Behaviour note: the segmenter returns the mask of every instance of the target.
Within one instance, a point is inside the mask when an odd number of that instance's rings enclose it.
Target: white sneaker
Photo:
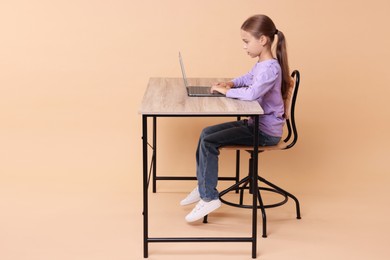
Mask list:
[[[202,200],[199,201],[195,207],[185,218],[187,222],[193,222],[202,218],[207,215],[213,211],[217,209],[221,206],[221,201],[218,199],[207,202],[206,202]]]
[[[187,197],[180,202],[180,205],[184,206],[187,205],[197,202],[200,200],[200,196],[198,188],[198,185]]]

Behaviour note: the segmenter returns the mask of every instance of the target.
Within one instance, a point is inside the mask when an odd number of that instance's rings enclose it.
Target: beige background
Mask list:
[[[295,221],[293,205],[269,211],[269,237],[258,241],[260,259],[386,259],[390,257],[387,240],[390,227],[388,203],[390,174],[388,150],[390,129],[388,101],[390,76],[388,62],[390,58],[389,3],[385,0],[361,1],[291,1],[229,0],[207,1],[168,0],[164,1],[86,0],[53,1],[1,0],[0,9],[0,260],[41,259],[142,259],[141,134],[139,107],[149,76],[180,77],[177,53],[182,50],[189,77],[235,77],[249,70],[255,61],[245,55],[239,35],[239,26],[249,16],[256,13],[268,14],[287,38],[291,69],[301,70],[302,80],[297,107],[297,118],[300,136],[298,145],[291,151],[266,154],[261,159],[263,174],[301,198],[303,220]],[[159,185],[159,193],[151,195],[151,235],[244,235],[248,235],[249,211],[222,206],[207,225],[184,223],[184,217],[191,208],[180,208],[177,203],[196,184],[187,182],[164,182]],[[163,119],[159,121],[159,173],[164,174],[194,175],[194,148],[201,128],[221,120],[222,119]],[[250,259],[250,244],[216,244],[150,244],[150,259]],[[231,174],[231,153],[221,155],[221,174]]]

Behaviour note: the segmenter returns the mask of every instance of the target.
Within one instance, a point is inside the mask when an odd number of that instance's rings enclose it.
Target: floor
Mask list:
[[[46,190],[41,187],[20,187],[20,196],[15,195],[15,190],[1,189],[2,196],[1,203],[4,210],[1,217],[0,254],[3,260],[28,259],[142,259],[142,208],[140,195],[137,191],[116,193],[112,190],[85,190],[82,185],[73,185],[72,191],[61,185]],[[258,238],[258,259],[388,259],[390,255],[387,249],[389,222],[387,215],[381,215],[379,209],[370,209],[359,198],[330,196],[324,196],[302,192],[295,192],[302,204],[302,220],[295,219],[294,204],[290,201],[282,208],[268,210],[268,238]],[[178,203],[187,193],[183,191],[168,191],[168,184],[161,184],[158,193],[150,195],[150,237],[169,236],[248,236],[250,232],[250,210],[235,208],[225,205],[210,215],[208,224],[199,223],[187,224],[183,217],[191,210],[191,206],[180,207]],[[149,246],[149,259],[251,259],[251,243],[154,243]],[[4,198],[10,194],[14,194],[13,198]],[[190,185],[186,184],[179,187],[182,188]]]
[[[3,141],[4,145],[9,148],[2,158],[8,158],[2,164],[0,190],[0,259],[5,260],[101,260],[143,259],[142,226],[142,198],[140,166],[129,165],[128,158],[132,156],[126,137],[113,135],[111,139],[103,140],[99,139],[101,135],[88,132],[78,138],[75,134],[68,142],[64,140],[59,147],[55,142],[60,137],[55,134],[41,136],[35,132],[33,139],[28,132]],[[294,204],[290,201],[283,207],[268,210],[268,238],[262,238],[259,234],[257,258],[266,260],[305,259],[390,259],[387,240],[390,229],[388,200],[389,196],[387,181],[379,181],[387,174],[372,167],[370,175],[365,174],[366,168],[350,170],[348,165],[322,165],[308,164],[304,167],[289,164],[290,173],[286,173],[287,166],[272,162],[264,166],[264,177],[277,183],[297,196],[301,201],[302,219],[296,220]],[[158,192],[150,195],[150,236],[248,236],[250,232],[250,210],[236,208],[225,205],[210,215],[208,224],[199,223],[187,224],[183,217],[191,210],[191,206],[180,207],[179,202],[196,184],[191,181],[163,181],[158,184]],[[251,243],[154,243],[149,246],[149,259],[251,259]],[[263,194],[266,201],[277,199],[272,195]],[[228,182],[222,182],[219,188],[227,187]],[[33,148],[39,145],[39,153]],[[257,233],[261,234],[261,224]],[[77,142],[78,150],[74,148]],[[280,157],[274,160],[284,160]],[[354,176],[367,176],[358,178]]]

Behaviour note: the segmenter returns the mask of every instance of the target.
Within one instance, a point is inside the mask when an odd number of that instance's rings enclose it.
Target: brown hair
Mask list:
[[[268,16],[264,15],[255,15],[250,17],[242,24],[241,29],[249,33],[258,39],[263,35],[269,38],[271,42],[271,46],[274,41],[276,34],[278,37],[276,49],[276,53],[277,59],[281,67],[282,71],[282,84],[281,89],[283,98],[286,98],[291,81],[288,62],[285,36],[281,31],[277,29],[274,23]]]

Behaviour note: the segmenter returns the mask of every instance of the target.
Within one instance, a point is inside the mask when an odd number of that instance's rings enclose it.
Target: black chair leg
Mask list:
[[[279,187],[263,178],[259,176],[259,180],[264,183],[276,190],[284,194],[294,200],[296,205],[296,209],[297,219],[301,219],[300,209],[300,205],[298,200],[295,196]]]
[[[260,193],[260,188],[258,191],[258,199],[260,206],[260,207],[262,214],[263,233],[262,237],[265,238],[267,237],[267,221],[266,214],[264,206]]]
[[[229,205],[239,207],[241,206],[245,208],[252,208],[249,206],[243,206],[243,193],[246,189],[247,190],[251,193],[252,193],[252,187],[250,178],[250,174],[244,178],[240,181],[234,185],[222,191],[219,196],[220,198],[229,192],[233,191],[240,190],[240,199],[239,204],[229,203],[223,200],[221,201],[226,203]],[[263,232],[262,237],[266,238],[268,236],[267,235],[266,213],[259,189],[257,192],[258,192],[258,200],[259,206],[256,207],[261,209],[262,216],[262,222]],[[205,216],[203,222],[203,223],[207,223],[207,216]]]
[[[271,208],[281,206],[287,202],[289,197],[295,201],[296,209],[297,219],[301,219],[300,209],[300,205],[298,200],[295,196],[272,183],[266,180],[262,177],[258,175],[257,178],[259,183],[262,183],[269,186],[269,187],[262,186],[258,185],[257,195],[258,197],[258,203],[257,208],[260,208],[262,215],[262,228],[263,230],[262,235],[263,239],[267,237],[267,220],[265,208]],[[253,173],[253,154],[252,152],[249,161],[249,174],[244,178],[240,181],[228,188],[222,191],[219,195],[222,202],[229,205],[237,207],[246,208],[253,208],[253,205],[244,205],[244,191],[248,190],[249,194],[253,194],[253,185],[251,177]],[[261,190],[277,193],[283,197],[285,199],[277,203],[264,205],[261,195]],[[238,190],[240,190],[239,199],[239,204],[235,203],[222,199],[222,196],[233,190],[237,193]],[[203,222],[203,223],[207,223],[207,216],[205,216]]]
[[[240,194],[239,205],[243,205],[243,202],[244,192],[249,183],[249,181],[245,182],[242,188],[241,190],[240,188]]]
[[[221,192],[220,191],[219,197],[221,197],[229,192],[233,190],[241,189],[240,186],[242,184],[248,181],[249,181],[249,176],[247,176],[240,181],[230,187],[226,189]]]

